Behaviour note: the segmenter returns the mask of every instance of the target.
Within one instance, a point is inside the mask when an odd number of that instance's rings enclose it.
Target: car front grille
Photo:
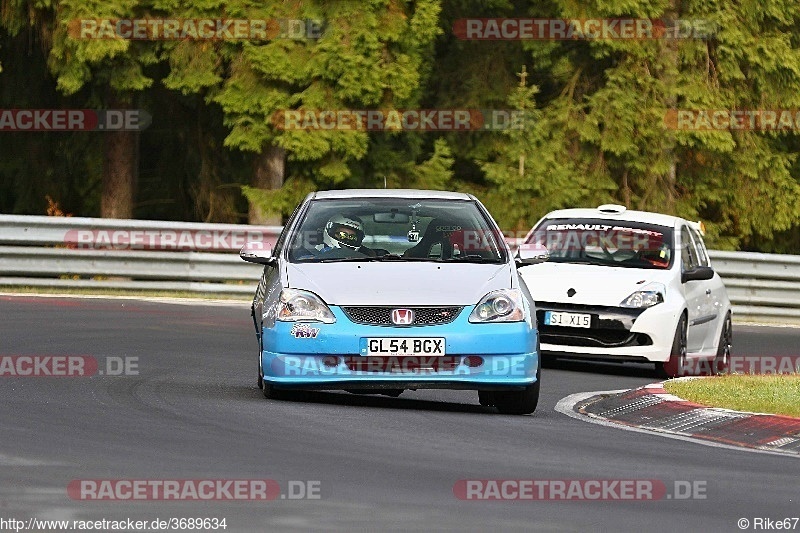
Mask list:
[[[575,304],[569,303],[537,302],[537,319],[541,342],[554,345],[608,348],[615,348],[645,346],[652,345],[652,340],[647,334],[631,332],[632,327],[638,317],[645,309],[631,309],[616,307]],[[590,314],[591,328],[582,328],[544,325],[544,314],[548,311]]]
[[[644,333],[632,333],[628,331],[619,329],[589,329],[552,326],[539,326],[541,343],[569,346],[613,348],[644,346],[652,345],[652,339]]]
[[[342,308],[347,317],[355,323],[368,325],[385,326],[394,326],[391,319],[391,314],[394,309],[411,309],[414,314],[413,322],[407,326],[419,326],[436,325],[452,323],[464,307],[411,307],[357,306],[349,306]]]

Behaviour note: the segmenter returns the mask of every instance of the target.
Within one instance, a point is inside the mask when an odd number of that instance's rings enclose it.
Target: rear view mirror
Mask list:
[[[240,251],[240,258],[251,263],[264,264],[272,263],[276,259],[272,254],[271,246],[267,243],[258,241],[253,241],[245,244]]]
[[[544,246],[537,243],[531,244],[521,244],[517,250],[516,261],[519,266],[531,265],[546,262],[549,258],[549,250]]]
[[[373,217],[374,222],[379,223],[409,223],[410,219],[409,215],[395,211],[390,212],[379,212],[374,214]]]

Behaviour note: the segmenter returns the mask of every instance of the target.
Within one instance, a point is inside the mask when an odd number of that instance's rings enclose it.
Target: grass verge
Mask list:
[[[734,375],[717,376],[708,378],[665,382],[664,388],[668,392],[688,401],[713,407],[718,407],[741,411],[776,414],[800,417],[800,404],[797,400],[800,396],[800,374],[772,375]]]

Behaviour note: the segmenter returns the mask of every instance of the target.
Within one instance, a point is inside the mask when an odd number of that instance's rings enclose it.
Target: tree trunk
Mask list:
[[[116,132],[105,132],[103,140],[103,167],[101,205],[101,217],[106,218],[133,218],[133,212],[136,184],[138,175],[139,151],[139,133],[134,131],[120,131]]]
[[[680,67],[679,50],[679,44],[677,39],[665,39],[664,44],[664,52],[666,56],[666,71],[663,79],[668,91],[665,101],[665,109],[675,109],[677,105],[677,81]],[[664,213],[674,214],[679,194],[677,188],[677,160],[675,134],[669,134],[665,146],[664,152],[669,164],[667,173],[664,177],[665,185],[665,196]],[[670,6],[665,12],[665,17],[674,21],[681,19],[681,0],[671,0]]]
[[[252,179],[252,186],[261,189],[275,190],[280,189],[284,182],[285,162],[285,151],[282,147],[267,146],[255,157]],[[280,213],[266,212],[251,202],[249,209],[249,224],[274,225],[278,226],[282,224],[282,218]]]

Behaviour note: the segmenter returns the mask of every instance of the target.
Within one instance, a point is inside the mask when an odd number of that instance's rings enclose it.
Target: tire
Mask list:
[[[714,375],[719,375],[728,372],[732,350],[732,346],[733,332],[731,315],[729,311],[725,318],[719,340],[717,354],[713,362],[712,370]]]
[[[263,371],[262,367],[263,355],[263,340],[261,335],[257,335],[258,341],[258,379],[257,384],[259,389],[263,389],[264,382],[263,381]]]
[[[538,381],[526,387],[521,391],[498,391],[493,393],[493,402],[495,406],[501,414],[518,415],[529,414],[534,412],[538,404],[540,385]]]
[[[488,407],[494,407],[494,402],[493,395],[491,391],[482,391],[478,390],[478,396],[480,405]]]
[[[261,360],[259,360],[258,379],[258,387],[261,389],[263,394],[266,399],[277,400],[281,400],[288,399],[290,392],[285,390],[276,389],[264,379],[261,364]]]
[[[287,399],[289,394],[287,391],[274,388],[271,384],[263,380],[262,381],[262,390],[263,394],[266,399],[275,400],[283,400]]]
[[[664,362],[660,362],[656,363],[656,369],[660,377],[678,377],[685,374],[685,368],[687,348],[687,317],[684,313],[680,319],[677,326],[669,359]]]
[[[493,404],[501,414],[517,415],[530,414],[536,410],[538,403],[540,393],[541,371],[541,358],[538,354],[539,350],[537,349],[538,363],[536,377],[536,382],[526,387],[521,391],[495,391],[487,393]]]

